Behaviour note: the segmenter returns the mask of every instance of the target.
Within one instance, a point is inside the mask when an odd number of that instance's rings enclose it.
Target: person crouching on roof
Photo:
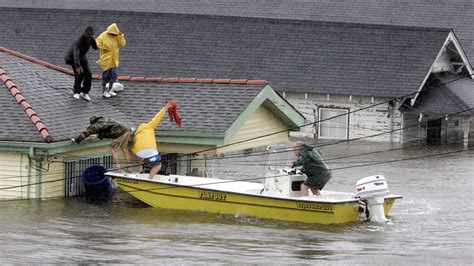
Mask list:
[[[132,151],[137,157],[141,158],[146,166],[150,168],[149,179],[152,180],[155,175],[160,171],[161,167],[161,158],[158,151],[157,147],[157,143],[155,135],[155,129],[161,121],[168,110],[172,106],[172,102],[167,102],[165,106],[156,114],[152,120],[146,123],[140,123],[134,132],[133,138],[133,142]]]
[[[101,139],[105,138],[112,139],[111,145],[112,149],[112,155],[114,159],[116,167],[119,169],[121,169],[119,161],[118,149],[121,149],[124,154],[126,160],[127,166],[124,170],[129,171],[130,156],[129,155],[129,145],[128,145],[131,133],[131,130],[123,124],[119,122],[112,119],[106,119],[101,116],[92,115],[90,119],[90,126],[77,137],[70,140],[77,144],[81,143],[84,139],[89,138],[97,138]]]

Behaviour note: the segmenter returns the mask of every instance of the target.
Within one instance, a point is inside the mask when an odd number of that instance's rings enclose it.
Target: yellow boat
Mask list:
[[[301,174],[293,173],[286,169],[274,170],[262,183],[221,179],[196,177],[179,175],[156,175],[153,180],[148,180],[148,174],[135,174],[116,172],[108,172],[104,174],[115,180],[119,187],[136,198],[154,207],[183,210],[202,211],[214,213],[253,216],[263,218],[309,223],[331,224],[353,222],[367,219],[380,222],[386,221],[385,215],[389,213],[396,199],[402,198],[400,195],[389,195],[384,176],[373,176],[362,179],[357,184],[357,193],[348,193],[322,190],[320,196],[299,196],[299,186],[306,177]]]

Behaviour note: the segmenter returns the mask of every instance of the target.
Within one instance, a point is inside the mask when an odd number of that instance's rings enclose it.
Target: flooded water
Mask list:
[[[401,149],[386,145],[362,143],[345,143],[320,148],[328,165],[334,169],[332,177],[325,190],[353,191],[356,181],[362,177],[374,174],[384,174],[392,193],[403,195],[404,199],[397,201],[392,210],[389,224],[378,224],[367,222],[339,225],[325,225],[294,223],[228,215],[217,215],[198,212],[177,211],[148,207],[125,194],[117,190],[110,203],[94,204],[80,198],[62,198],[39,201],[33,200],[0,201],[0,264],[74,263],[187,264],[240,264],[244,263],[261,264],[313,264],[317,263],[360,264],[471,264],[474,260],[474,231],[473,227],[474,185],[474,155],[472,150],[461,152],[459,147]],[[227,158],[212,162],[215,174],[225,174],[235,179],[262,176],[265,155],[240,158]],[[291,157],[291,153],[281,153],[282,162]]]

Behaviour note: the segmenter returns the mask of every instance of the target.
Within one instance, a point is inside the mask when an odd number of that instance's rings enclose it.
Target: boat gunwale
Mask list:
[[[238,195],[248,196],[262,198],[267,198],[284,201],[289,201],[310,203],[329,204],[337,204],[358,203],[360,199],[358,198],[354,198],[350,200],[336,201],[322,201],[315,198],[306,198],[308,199],[300,198],[285,198],[268,195],[240,192],[221,190],[210,188],[204,188],[198,186],[210,185],[208,184],[186,185],[174,183],[167,183],[162,181],[156,180],[142,179],[132,177],[124,176],[126,174],[120,173],[115,173],[111,172],[116,176],[111,176],[110,171],[104,174],[113,178],[122,178],[130,180],[141,181],[143,182],[172,186],[168,189],[171,189],[175,187],[204,190],[221,193],[230,193]],[[387,195],[384,199],[400,199],[403,197],[399,195]],[[220,179],[227,181],[246,182],[244,181],[234,180]],[[167,189],[169,188],[160,188],[163,189]],[[150,190],[144,190],[147,191],[152,191]]]

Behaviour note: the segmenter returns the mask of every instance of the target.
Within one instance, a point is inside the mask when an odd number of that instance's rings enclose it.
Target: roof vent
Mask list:
[[[439,73],[443,72],[452,71],[453,69],[453,67],[449,58],[445,50],[444,50],[436,60],[433,65],[433,73]]]

